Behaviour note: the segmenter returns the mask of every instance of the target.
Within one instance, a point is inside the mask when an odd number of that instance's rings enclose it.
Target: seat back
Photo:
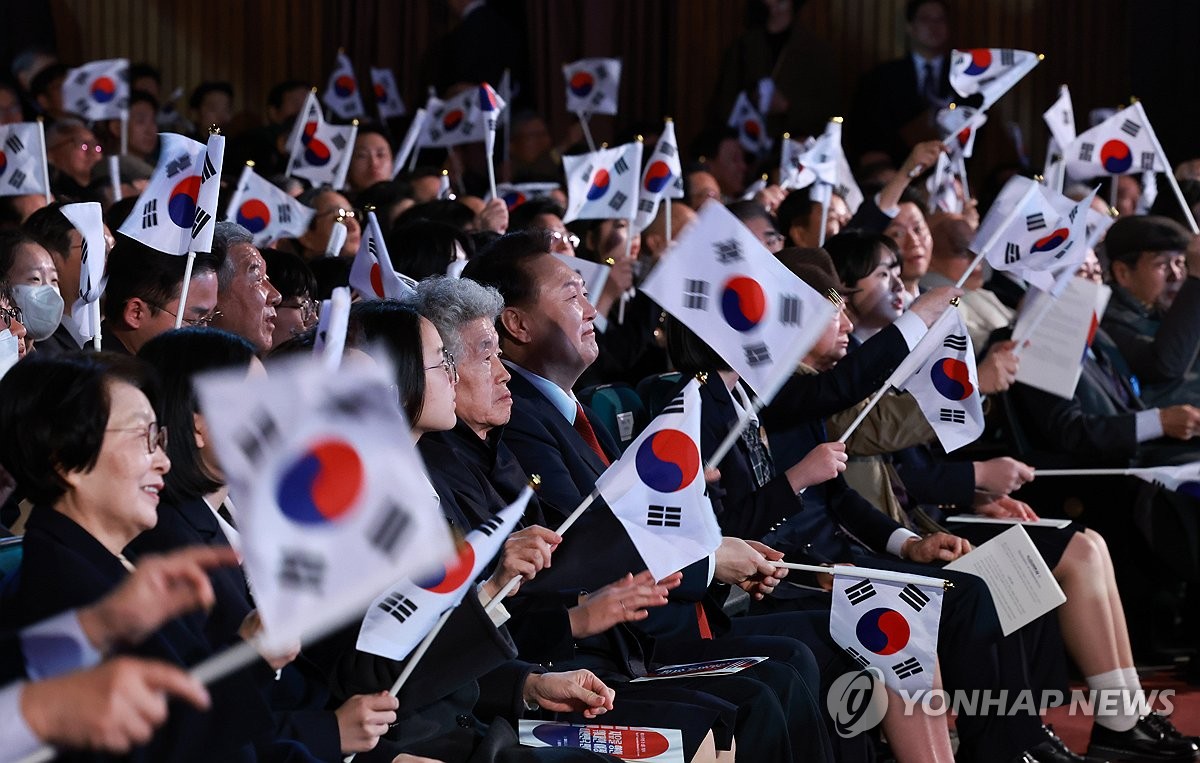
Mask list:
[[[589,387],[577,393],[577,398],[595,414],[592,424],[602,426],[614,437],[623,452],[641,432],[649,421],[649,417],[641,399],[631,386],[624,383],[614,383]]]

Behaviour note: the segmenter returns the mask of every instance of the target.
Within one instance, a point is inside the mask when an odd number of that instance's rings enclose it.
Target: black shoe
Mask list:
[[[1186,762],[1193,761],[1198,748],[1189,741],[1168,738],[1143,717],[1129,731],[1117,732],[1094,723],[1088,750],[1088,757],[1103,757],[1129,761],[1133,763]]]
[[[1151,713],[1139,719],[1139,723],[1143,722],[1167,739],[1183,740],[1190,743],[1200,750],[1200,737],[1185,735],[1174,726],[1168,716],[1157,713]]]
[[[1047,737],[1044,741],[1025,751],[1024,757],[1039,763],[1087,763],[1085,758],[1072,752],[1050,727],[1043,725],[1042,729]]]

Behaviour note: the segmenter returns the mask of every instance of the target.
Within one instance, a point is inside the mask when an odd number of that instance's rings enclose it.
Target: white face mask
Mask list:
[[[0,378],[19,360],[19,340],[7,328],[0,331]]]
[[[51,336],[60,324],[64,311],[64,301],[56,286],[49,284],[36,285],[19,284],[12,287],[13,301],[21,311],[21,322],[25,326],[28,338],[33,341],[41,341]]]

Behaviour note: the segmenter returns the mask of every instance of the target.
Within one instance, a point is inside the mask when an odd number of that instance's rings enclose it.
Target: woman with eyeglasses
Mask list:
[[[166,457],[167,429],[160,424],[155,407],[158,397],[149,369],[142,363],[119,355],[32,356],[14,367],[0,381],[0,462],[35,504],[26,524],[21,565],[11,596],[0,613],[4,627],[20,627],[97,600],[121,583],[135,566],[123,553],[132,540],[157,524],[160,496],[171,461]],[[270,728],[270,718],[247,670],[211,685],[213,707],[205,715],[173,705],[170,719],[145,747],[134,750],[129,759],[140,761],[253,761],[259,759],[250,741]],[[210,656],[213,650],[203,632],[200,614],[174,618],[136,648],[120,649],[188,668]]]
[[[315,326],[318,318],[317,281],[311,269],[301,258],[292,253],[274,249],[260,249],[266,263],[268,276],[271,282],[280,293],[282,301],[276,307],[276,317],[274,326],[272,347],[276,347]]]
[[[67,202],[102,201],[102,194],[92,179],[92,170],[102,159],[102,147],[91,130],[78,119],[68,118],[55,121],[46,130],[46,158],[50,175],[51,188],[56,199]]]
[[[20,308],[15,305],[10,287],[5,282],[0,282],[0,327],[9,332],[15,340],[15,357],[13,357],[11,342],[6,344],[0,332],[0,374],[12,363],[25,357],[30,346],[26,341],[27,330],[21,320],[22,316]]]

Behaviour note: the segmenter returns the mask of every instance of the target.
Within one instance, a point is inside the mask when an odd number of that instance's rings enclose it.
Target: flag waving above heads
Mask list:
[[[370,73],[376,107],[381,120],[385,121],[392,118],[401,117],[407,113],[396,82],[393,71],[389,68],[379,68],[371,67]]]
[[[767,132],[766,122],[745,91],[738,95],[731,112],[727,124],[737,131],[739,141],[744,149],[756,155],[768,153],[772,145],[772,141]]]
[[[494,153],[496,131],[499,117],[506,107],[506,103],[490,85],[485,82],[478,87],[479,117],[486,154],[490,156]]]
[[[1043,115],[1044,120],[1048,127],[1054,140],[1059,147],[1069,146],[1077,137],[1072,101],[1068,86],[1064,84],[1059,88],[1059,96],[1051,106]]]
[[[564,224],[579,219],[633,218],[636,212],[639,193],[643,144],[639,140],[613,148],[602,149],[595,152],[562,157],[567,183],[568,206],[563,219]]]
[[[984,254],[993,267],[1002,270],[1042,271],[1055,269],[1073,248],[1084,245],[1084,241],[1072,236],[1071,224],[1076,216],[1069,211],[1078,205],[1050,188],[1045,188],[1032,179],[1016,176],[1007,182],[980,226],[971,245],[971,251]]]
[[[497,197],[503,199],[510,212],[528,201],[549,197],[553,191],[559,190],[561,186],[557,183],[551,182],[532,182],[530,183],[498,183],[497,188]],[[490,194],[485,200],[491,200]]]
[[[237,496],[243,558],[270,644],[299,639],[322,619],[362,609],[397,579],[426,575],[454,552],[434,493],[410,438],[395,436],[409,429],[382,365],[354,364],[331,374],[316,357],[289,362],[276,376],[247,379],[244,372],[206,374],[197,380],[198,396],[232,494]]]
[[[398,299],[413,293],[413,289],[394,271],[375,211],[368,211],[366,224],[363,229],[360,245],[349,274],[349,284],[365,299]]]
[[[357,132],[357,125],[340,126],[326,123],[315,95],[310,92],[298,117],[289,140],[290,154],[286,175],[305,178],[314,186],[329,185],[336,189],[343,188]]]
[[[171,133],[160,133],[160,155],[158,163],[147,185],[138,198],[132,212],[120,228],[120,232],[158,251],[180,256],[191,250],[200,192],[206,165],[206,146],[189,138]]]
[[[657,216],[660,203],[665,199],[683,198],[684,194],[681,165],[673,120],[664,122],[663,130],[643,172],[640,186],[637,213],[634,226],[636,231],[640,232],[650,225]]]
[[[696,220],[681,235],[677,245],[667,252],[642,284],[642,290],[725,359],[763,401],[771,398],[826,328],[835,310],[830,300],[816,292],[780,263],[738,219],[719,203],[707,203],[701,209]]]
[[[334,68],[329,77],[325,91],[321,95],[322,102],[340,119],[363,118],[365,114],[360,88],[350,59],[344,52],[338,51]]]
[[[578,114],[595,114],[616,115],[618,111],[618,97],[622,66],[621,60],[614,58],[589,58],[562,65],[566,86],[566,110]]]
[[[1088,178],[1103,174],[1114,175],[1172,171],[1162,153],[1159,142],[1140,102],[1135,103],[1117,112],[1100,123],[1080,134],[1065,149],[1068,171],[1072,177]]]
[[[122,118],[127,116],[129,100],[128,60],[122,58],[94,61],[67,71],[62,82],[62,96],[63,108],[87,121]]]
[[[981,109],[986,110],[998,100],[1040,62],[1041,56],[1028,51],[1009,49],[980,48],[968,50],[954,50],[951,55],[949,78],[951,86],[960,96],[967,97],[979,93],[983,99]]]
[[[447,556],[441,567],[425,577],[400,579],[372,602],[362,623],[356,645],[359,650],[396,660],[403,660],[429,632],[443,613],[459,604],[498,553],[506,540],[521,518],[532,491],[526,487],[513,503],[470,532],[454,553]]]
[[[957,214],[961,214],[963,210],[963,202],[955,182],[955,173],[950,157],[945,153],[939,153],[935,169],[926,182],[930,206],[942,212]]]
[[[0,125],[0,196],[50,193],[44,160],[45,152],[43,126],[38,121],[5,125]]]
[[[1055,261],[1044,269],[1017,268],[1014,274],[1038,288],[1050,292],[1056,297],[1061,296],[1085,258],[1090,245],[1089,229],[1098,224],[1106,231],[1113,219],[1090,208],[1097,192],[1094,188],[1082,201],[1075,202],[1064,196],[1058,195],[1052,201],[1061,215],[1058,225],[1066,229],[1069,244],[1058,249]]]
[[[951,154],[967,158],[972,157],[977,130],[987,122],[986,112],[966,106],[957,106],[952,109],[947,107],[939,110],[935,118],[939,131],[943,138],[943,143]]]
[[[912,394],[945,450],[949,452],[975,441],[983,433],[984,421],[974,354],[969,334],[958,308],[952,305],[937,320],[913,350],[889,377],[888,384]]]
[[[803,141],[796,141],[785,135],[781,147],[781,156],[779,178],[779,186],[786,190],[800,189],[811,185],[815,180],[816,176],[812,169],[804,165],[804,154],[815,145],[816,139],[811,137],[807,138]]]
[[[248,229],[253,234],[256,247],[262,247],[282,238],[301,236],[307,231],[316,211],[306,206],[257,174],[251,166],[246,165],[227,206],[227,218]]]
[[[835,574],[829,635],[862,667],[872,666],[882,672],[884,684],[893,690],[926,691],[932,688],[944,587],[944,580],[914,575],[914,582],[904,583]]]
[[[480,116],[480,97],[477,88],[470,88],[446,100],[431,95],[425,107],[426,115],[418,142],[418,147],[447,147],[476,142],[482,142],[484,138]]]
[[[700,383],[693,378],[632,443],[621,458],[599,477],[596,488],[627,533],[655,578],[660,579],[706,557],[720,545],[722,535],[707,494],[700,451]]]

